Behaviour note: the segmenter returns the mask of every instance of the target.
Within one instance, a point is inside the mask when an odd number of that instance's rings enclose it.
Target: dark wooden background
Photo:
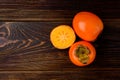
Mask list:
[[[120,80],[120,0],[66,0],[0,0],[0,80]],[[96,14],[103,20],[104,24],[104,28],[103,32],[99,37],[93,44],[96,48],[97,52],[97,56],[95,60],[91,65],[84,67],[78,67],[72,64],[69,59],[68,54],[68,49],[64,50],[59,50],[54,48],[51,44],[49,38],[49,34],[52,29],[58,25],[62,24],[66,24],[72,26],[72,20],[75,14],[80,11],[90,11]],[[80,40],[79,38],[76,40]]]

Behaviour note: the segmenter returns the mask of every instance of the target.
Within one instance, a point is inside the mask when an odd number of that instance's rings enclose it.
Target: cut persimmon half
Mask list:
[[[76,38],[75,34],[73,30],[70,26],[66,25],[60,25],[56,27],[51,31],[50,36],[50,40],[54,47],[60,49],[65,49],[71,46],[74,42]]]

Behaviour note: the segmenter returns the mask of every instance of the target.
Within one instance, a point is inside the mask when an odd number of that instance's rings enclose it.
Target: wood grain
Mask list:
[[[87,0],[82,1],[78,0],[57,0],[53,1],[47,0],[6,0],[2,1],[2,0],[0,2],[0,58],[0,80],[74,80],[119,80],[120,78],[120,43],[120,26],[119,28],[120,22],[120,1],[116,1],[112,0],[108,1],[96,0],[91,1]],[[79,12],[80,11],[89,11],[93,12],[99,16],[100,16],[104,23],[104,29],[102,33],[94,43],[92,43],[96,48],[97,52],[97,56],[95,60],[91,65],[84,67],[78,67],[72,64],[69,59],[68,54],[68,49],[62,50],[55,49],[50,42],[49,37],[49,35],[52,29],[58,25],[62,24],[66,24],[72,26],[72,19],[77,12]],[[81,40],[78,37],[76,41]]]
[[[3,0],[5,1],[0,1],[0,20],[5,21],[37,21],[67,21],[71,20],[76,13],[80,11],[89,11],[93,12],[98,15],[102,18],[109,18],[111,19],[116,18],[120,18],[120,10],[119,12],[120,6],[120,1],[115,1],[111,0],[107,1],[97,0],[93,0],[92,3],[87,0],[83,1],[75,0],[77,1],[71,0],[57,0],[53,1],[45,0]]]

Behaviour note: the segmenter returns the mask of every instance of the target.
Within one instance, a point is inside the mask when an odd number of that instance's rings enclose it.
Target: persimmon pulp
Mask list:
[[[82,45],[78,45],[77,49],[76,49],[75,53],[81,63],[86,64],[87,64],[87,63],[89,59],[90,50],[86,47]]]
[[[76,42],[70,47],[69,52],[69,57],[72,63],[78,66],[86,66],[92,63],[94,60],[96,56],[96,51],[94,46],[90,43],[86,41],[79,41],[77,42]]]
[[[71,46],[74,42],[76,38],[75,34],[73,30],[70,26],[66,25],[60,25],[56,27],[52,30],[52,31],[50,35],[50,38],[51,42],[55,48],[61,49],[65,49]]]

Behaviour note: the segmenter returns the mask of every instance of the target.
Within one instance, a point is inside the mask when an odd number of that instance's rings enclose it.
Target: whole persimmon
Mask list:
[[[86,41],[91,41],[91,42],[95,41],[99,34],[102,32],[103,28],[103,23],[101,19],[96,15],[90,12],[80,12],[76,14],[73,19],[73,26],[74,30],[78,36],[82,39]]]

